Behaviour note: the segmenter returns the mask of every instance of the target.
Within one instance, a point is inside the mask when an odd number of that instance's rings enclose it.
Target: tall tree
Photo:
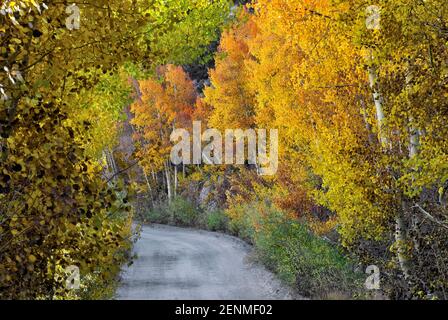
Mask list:
[[[173,196],[170,155],[172,146],[170,139],[171,132],[176,128],[191,128],[193,109],[197,99],[194,85],[182,68],[171,65],[158,68],[158,79],[151,79],[140,81],[141,99],[133,104],[131,109],[135,116],[131,123],[137,127],[137,132],[134,138],[138,143],[137,157],[140,161],[141,165],[146,172],[154,171],[155,172],[164,171],[164,176],[166,182],[168,198],[170,200]],[[177,170],[175,174],[177,177]]]

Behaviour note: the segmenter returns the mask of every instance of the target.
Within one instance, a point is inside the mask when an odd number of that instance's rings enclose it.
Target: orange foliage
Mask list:
[[[248,85],[250,81],[249,73],[244,68],[246,60],[250,59],[249,49],[246,42],[248,38],[254,37],[257,31],[255,24],[247,16],[248,22],[236,25],[224,32],[221,41],[215,69],[210,71],[210,75],[212,86],[205,89],[205,101],[214,107],[209,120],[211,126],[221,130],[233,128],[246,128],[253,127],[254,123],[254,94],[249,90]]]
[[[131,111],[136,115],[132,122],[137,129],[134,139],[138,142],[138,149],[136,155],[141,161],[141,165],[146,168],[151,168],[154,170],[161,169],[169,156],[171,148],[170,136],[173,129],[178,128],[187,128],[191,127],[192,116],[194,112],[194,107],[197,97],[192,81],[181,67],[170,65],[157,68],[157,74],[160,79],[151,79],[140,81],[141,98],[131,106]]]

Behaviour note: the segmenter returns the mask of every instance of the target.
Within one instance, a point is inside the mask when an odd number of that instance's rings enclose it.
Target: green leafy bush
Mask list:
[[[168,213],[171,218],[171,223],[176,225],[187,226],[195,226],[197,222],[198,216],[198,211],[194,204],[186,199],[182,197],[177,197],[171,201],[171,202],[168,206]]]
[[[184,226],[196,226],[198,221],[199,212],[193,203],[182,197],[176,197],[169,203],[164,202],[156,204],[153,208],[147,209],[146,213],[140,215],[139,218],[144,222],[154,223],[175,225]]]
[[[208,230],[215,231],[226,231],[227,229],[228,220],[226,216],[224,211],[220,210],[216,210],[211,212],[206,213],[206,226]]]
[[[229,231],[233,234],[250,243],[254,243],[255,233],[255,226],[258,225],[258,222],[260,214],[258,210],[248,204],[238,204],[232,206],[226,210],[226,213],[229,218]]]
[[[143,222],[155,223],[162,224],[168,224],[170,221],[170,217],[168,213],[167,206],[168,205],[163,204],[159,204],[153,208],[149,209],[143,218]]]
[[[289,217],[283,212],[269,205],[262,203],[250,203],[236,206],[230,209],[231,229],[243,238],[249,238],[254,245],[259,258],[267,267],[275,272],[285,281],[290,284],[298,287],[300,293],[310,297],[325,298],[336,296],[352,297],[356,295],[361,285],[361,275],[354,272],[353,263],[337,248],[314,234],[303,224],[297,220]]]

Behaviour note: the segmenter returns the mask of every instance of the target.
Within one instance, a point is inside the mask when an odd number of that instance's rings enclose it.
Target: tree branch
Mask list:
[[[417,208],[425,217],[434,223],[444,228],[448,229],[448,224],[444,222],[440,221],[433,216],[419,205],[420,204],[415,204],[413,208]]]
[[[122,170],[121,170],[113,175],[113,176],[108,179],[106,183],[107,183],[111,182],[114,178],[127,171],[132,168],[139,163],[137,160],[136,162],[132,164],[126,168]]]

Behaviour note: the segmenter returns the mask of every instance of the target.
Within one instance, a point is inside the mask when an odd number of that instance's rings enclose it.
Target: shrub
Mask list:
[[[255,236],[255,227],[258,223],[257,222],[259,215],[259,211],[255,208],[247,204],[238,204],[232,206],[226,210],[226,214],[229,218],[229,231],[233,234],[248,242],[253,243]]]
[[[154,208],[150,209],[145,217],[145,222],[155,223],[164,224],[168,224],[169,222],[169,217],[167,205],[163,204],[159,204],[154,207]]]
[[[172,224],[184,226],[195,226],[198,220],[198,211],[194,204],[188,200],[182,197],[175,197],[168,206],[168,214],[170,215]]]
[[[227,229],[228,220],[223,210],[216,210],[215,211],[209,212],[206,215],[206,226],[208,230],[215,231],[226,231]]]
[[[198,219],[199,212],[196,208],[193,203],[182,197],[176,197],[169,203],[164,202],[156,204],[154,207],[147,210],[146,213],[140,215],[139,218],[144,222],[164,224],[178,225],[183,226],[196,226]]]
[[[312,297],[325,298],[342,293],[349,296],[354,296],[360,287],[361,275],[354,272],[353,264],[340,250],[314,234],[304,224],[269,205],[256,203],[237,205],[230,209],[229,214],[232,219],[230,223],[231,227],[240,237],[249,238],[256,248],[257,256],[267,267],[275,272],[287,283],[297,286],[301,294]]]

